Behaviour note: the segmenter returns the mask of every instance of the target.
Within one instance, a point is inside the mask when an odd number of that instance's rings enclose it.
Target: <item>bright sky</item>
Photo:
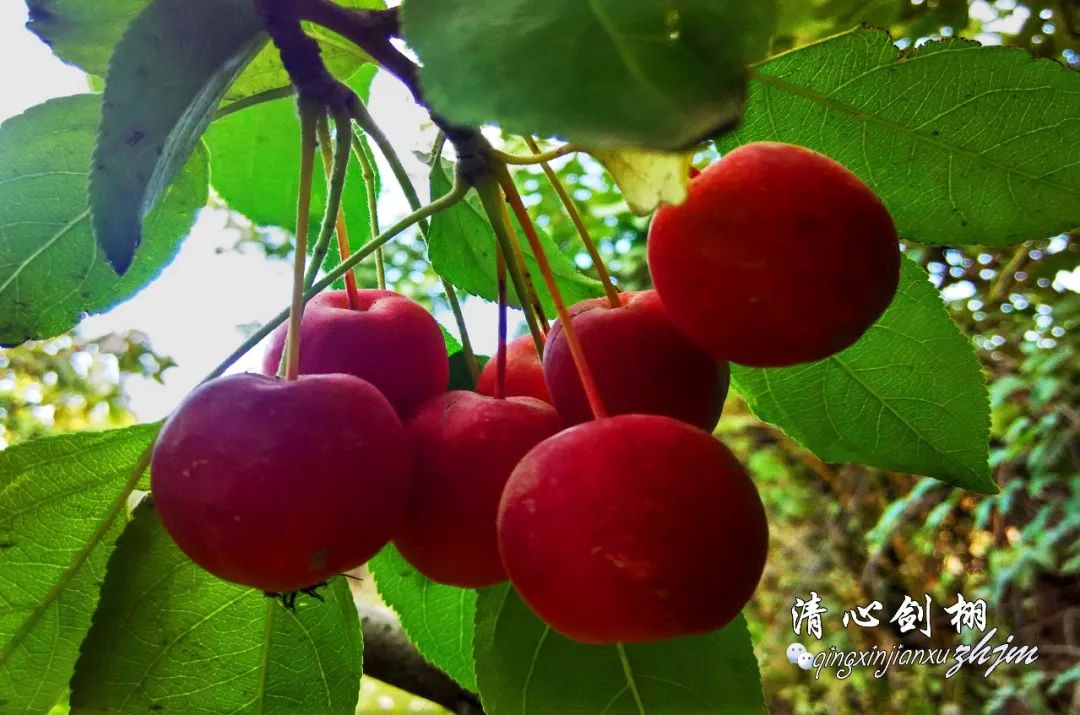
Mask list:
[[[127,386],[136,415],[147,422],[165,416],[199,380],[246,337],[242,327],[264,322],[288,304],[290,267],[285,261],[267,261],[256,250],[244,255],[228,249],[237,238],[226,229],[224,213],[204,210],[174,262],[145,290],[107,313],[84,320],[80,330],[88,337],[132,328],[147,333],[156,352],[173,357],[179,365],[166,373],[165,385],[135,377]],[[5,69],[0,77],[0,122],[50,98],[89,91],[85,74],[60,62],[38,38],[25,29],[26,5],[19,0],[0,1],[0,61]],[[395,145],[413,176],[422,198],[426,192],[426,175],[412,151],[429,149],[433,134],[420,130],[425,116],[408,98],[403,88],[392,78],[380,74],[372,88],[371,112]],[[471,299],[463,307],[477,351],[490,355],[496,344],[496,311],[493,303]],[[384,191],[379,210],[385,226],[408,212],[397,191]],[[237,364],[233,370],[258,370],[262,353],[260,345]],[[440,321],[456,334],[451,315],[439,315]],[[384,165],[383,177],[393,176]]]

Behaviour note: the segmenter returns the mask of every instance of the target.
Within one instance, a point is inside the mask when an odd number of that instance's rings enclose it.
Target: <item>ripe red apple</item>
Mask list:
[[[506,348],[505,383],[505,396],[529,396],[551,404],[552,399],[545,381],[543,366],[540,358],[536,351],[535,343],[530,335],[525,335],[507,343]],[[485,365],[477,381],[476,392],[483,395],[494,396],[496,387],[497,356],[493,356]]]
[[[892,300],[898,284],[900,255],[896,232],[889,213],[871,189],[841,164],[804,147],[775,143],[753,143],[730,152],[691,181],[687,201],[679,205],[659,208],[649,229],[648,260],[654,285],[671,319],[686,335],[717,357],[752,367],[783,366],[825,358],[853,344],[880,316]]]
[[[301,374],[341,373],[354,375],[368,381],[382,391],[403,420],[423,401],[447,389],[449,378],[448,356],[442,334],[435,319],[416,302],[395,292],[371,289],[358,291],[359,309],[350,309],[345,290],[320,293],[307,304],[302,320],[299,369]],[[269,375],[276,374],[286,340],[287,326],[283,325],[273,333],[262,370]]]
[[[621,293],[622,308],[612,308],[607,298],[590,299],[571,306],[570,313],[605,408],[610,415],[639,413],[665,415],[711,431],[719,418],[728,389],[729,377],[727,364],[718,361],[687,338],[671,323],[655,291]],[[543,365],[545,377],[556,407],[566,424],[575,424],[592,419],[592,414],[561,324],[556,321],[546,343]]]
[[[752,481],[731,453],[708,433],[677,420],[657,415],[625,415],[588,422],[561,432],[534,447],[515,468],[504,490],[498,517],[498,542],[509,578],[526,603],[554,630],[584,643],[640,642],[712,631],[730,623],[751,596],[761,576],[767,552],[768,529],[763,508]]]
[[[154,448],[151,467],[151,489],[155,505],[168,532],[190,559],[220,578],[279,594],[299,590],[364,563],[386,544],[400,524],[411,487],[411,463],[402,426],[389,402],[374,386],[354,376],[338,374],[303,376],[293,382],[256,374],[237,374],[213,380],[195,389],[166,421]]]
[[[562,428],[553,406],[530,397],[493,398],[466,391],[456,391],[436,396],[420,407],[406,425],[409,446],[415,462],[415,486],[403,526],[393,541],[405,558],[423,574],[438,582],[464,587],[485,587],[506,579],[498,549],[495,525],[500,496],[513,468],[527,451]]]

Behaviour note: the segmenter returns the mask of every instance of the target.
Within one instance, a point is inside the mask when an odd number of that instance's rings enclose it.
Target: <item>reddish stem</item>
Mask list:
[[[329,180],[333,169],[333,156],[330,137],[325,114],[318,123],[318,136],[326,178]],[[336,219],[336,233],[339,255],[342,262],[349,258],[351,253],[343,207],[340,207]],[[355,310],[359,308],[359,298],[357,292],[357,286],[354,273],[350,271],[343,276],[350,308]],[[350,122],[350,130],[352,121],[346,118],[334,120]]]
[[[539,237],[510,174],[505,165],[497,164],[494,168],[497,178],[506,196],[508,202],[522,227],[556,307],[559,319],[592,412],[595,418],[600,419],[607,416],[592,373],[587,363],[581,343],[542,246]]]
[[[502,251],[497,249],[498,314],[498,344],[496,358],[496,372],[495,399],[505,399],[507,323],[507,292],[506,263]]]

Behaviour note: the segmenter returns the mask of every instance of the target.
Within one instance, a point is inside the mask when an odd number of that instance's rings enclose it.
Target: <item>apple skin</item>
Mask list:
[[[364,563],[384,546],[399,527],[410,492],[411,466],[404,430],[391,405],[374,386],[354,376],[338,374],[302,376],[293,382],[248,372],[219,378],[196,388],[167,420],[154,447],[151,466],[151,491],[157,511],[173,540],[194,562],[220,578],[271,592],[284,593],[309,587]]]
[[[528,396],[552,404],[552,398],[545,380],[543,367],[531,335],[526,335],[508,342],[506,346],[506,359],[505,396]],[[497,356],[493,356],[485,365],[477,381],[476,392],[483,395],[494,396],[496,385]]]
[[[656,291],[621,292],[622,308],[612,308],[607,298],[590,299],[571,306],[570,313],[604,406],[609,415],[641,413],[665,415],[711,431],[719,419],[730,382],[727,363],[715,359],[683,335],[670,321]],[[560,321],[555,322],[547,340],[543,361],[545,377],[555,405],[567,426],[584,422],[593,417]]]
[[[487,586],[507,579],[498,550],[495,524],[500,497],[511,472],[525,452],[562,429],[558,415],[551,405],[531,397],[494,398],[466,391],[456,391],[437,396],[422,405],[405,425],[409,446],[415,462],[413,495],[406,512],[405,520],[393,542],[405,559],[426,576],[438,582],[472,589]]]
[[[449,362],[444,340],[436,320],[415,301],[392,291],[370,289],[358,291],[358,310],[350,309],[345,291],[328,291],[315,296],[307,305],[302,319],[299,369],[301,374],[345,373],[362,378],[383,392],[403,420],[422,402],[446,390],[449,382]],[[286,340],[287,326],[283,325],[273,332],[263,363],[263,372],[268,375],[276,374]]]
[[[729,623],[751,597],[761,576],[767,553],[768,529],[761,501],[747,473],[728,450],[708,433],[677,420],[655,415],[626,415],[592,421],[566,430],[534,447],[515,468],[505,488],[498,513],[499,546],[510,581],[531,609],[552,628],[574,640],[595,644],[642,642],[714,631]]]
[[[749,144],[730,152],[690,182],[688,199],[680,205],[659,208],[648,231],[648,262],[655,287],[672,321],[689,337],[716,357],[747,366],[777,367],[823,359],[852,345],[883,313],[896,293],[899,277],[900,254],[896,231],[888,211],[871,189],[844,166],[817,152],[794,145],[766,142]]]

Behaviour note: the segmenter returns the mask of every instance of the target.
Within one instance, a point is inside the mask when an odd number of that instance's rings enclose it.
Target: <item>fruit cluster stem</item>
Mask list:
[[[357,98],[353,105],[353,119],[364,132],[376,145],[390,167],[411,208],[415,211],[421,206],[419,197],[404,166],[388,138],[371,116],[363,102]],[[479,378],[479,369],[462,311],[455,291],[448,281],[441,279],[441,283],[457,325],[470,376],[475,380]],[[426,243],[430,230],[428,223],[424,221],[418,225]],[[439,156],[435,156],[432,161],[437,162]]]
[[[328,184],[327,197],[319,235],[312,252],[312,257],[304,279],[305,288],[312,285],[321,267],[329,249],[330,240],[337,226],[341,225],[341,200],[343,192],[352,134],[352,126],[347,116],[336,115],[335,120],[336,135],[338,145],[334,154],[333,167]]]
[[[367,148],[358,135],[353,134],[353,152],[360,163],[365,187],[371,236],[377,236],[379,232],[378,203],[375,180],[375,174],[372,160],[369,156]],[[376,281],[378,289],[386,290],[384,250],[380,248],[375,251]]]
[[[506,262],[502,250],[496,250],[498,297],[498,338],[496,358],[496,379],[494,395],[495,399],[504,399],[506,378],[507,306]]]
[[[573,200],[546,159],[540,160],[543,155],[534,138],[525,135],[525,141],[540,165],[548,180],[564,207],[567,214],[578,233],[596,269],[602,285],[612,308],[617,308],[621,306],[621,302],[618,291],[614,285],[610,275],[596,245],[586,227],[580,212]]]
[[[583,150],[579,145],[569,143],[545,152],[540,152],[534,145],[530,138],[526,138],[533,152],[532,156],[520,156],[496,150],[491,151],[493,158],[497,159],[508,165],[531,165],[540,164]]]
[[[505,212],[502,194],[495,179],[486,175],[476,182],[475,187],[496,237],[499,249],[504,256],[513,256],[513,251],[510,235],[513,231]],[[524,315],[534,342],[538,355],[542,355],[544,350],[545,337],[532,310],[528,309],[528,292],[523,274],[517,262],[513,260],[506,260],[505,264],[519,300],[522,306]]]
[[[512,252],[512,259],[518,266],[523,276],[528,296],[528,304],[523,296],[521,300],[524,311],[531,309],[542,332],[545,339],[550,329],[550,325],[544,312],[542,303],[528,267],[517,233],[512,228],[512,223],[505,203],[501,203],[500,208],[500,213],[503,221],[511,228],[509,235]]]
[[[327,181],[332,181],[334,163],[328,126],[324,115],[318,123],[318,134],[324,171]],[[347,259],[351,252],[343,206],[340,206],[336,219],[336,230],[339,258],[342,262]],[[354,273],[350,271],[344,275],[344,281],[346,288],[346,293],[350,308],[357,309],[358,305],[357,287]]]
[[[595,418],[599,419],[607,416],[592,373],[586,360],[583,348],[573,324],[538,235],[525,206],[509,172],[504,164],[493,162],[496,177],[529,242],[556,308],[560,322],[591,409]]]
[[[316,123],[323,110],[320,105],[301,100],[300,105],[301,131],[301,156],[296,224],[296,244],[294,260],[292,295],[284,356],[284,377],[288,380],[295,380],[299,373],[300,330],[305,302],[304,297],[306,248],[309,222],[314,161],[317,139]]]
[[[448,193],[415,211],[394,224],[331,271],[302,294],[302,304],[324,290],[374,252],[404,231],[421,221],[441,211],[449,209],[463,199],[469,187],[459,178]],[[231,366],[290,317],[292,309],[287,307],[268,321],[251,335],[204,377],[200,384],[207,382],[220,376]]]

